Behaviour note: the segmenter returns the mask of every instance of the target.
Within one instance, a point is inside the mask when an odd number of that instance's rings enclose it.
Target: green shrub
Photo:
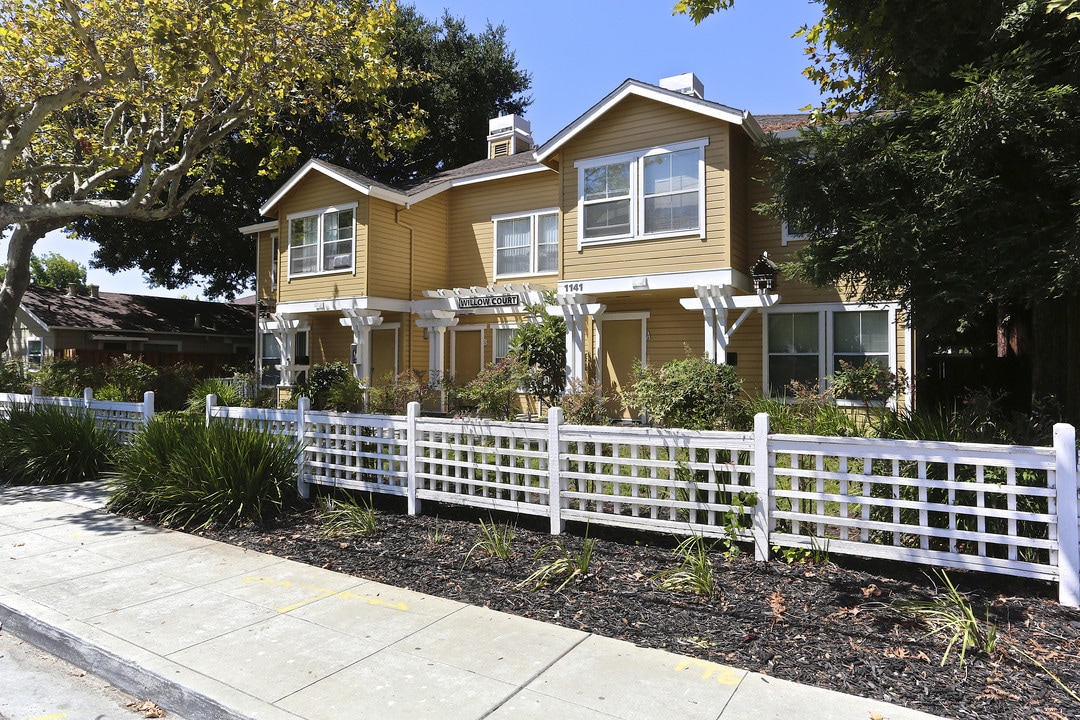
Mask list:
[[[350,366],[344,362],[337,361],[328,363],[314,365],[309,371],[307,383],[298,387],[295,394],[309,396],[313,410],[327,410],[339,412],[357,412],[363,410],[363,390],[353,375]]]
[[[546,292],[541,303],[529,304],[524,308],[528,318],[515,329],[509,342],[509,353],[520,359],[526,370],[521,387],[537,399],[541,414],[545,404],[550,407],[556,405],[565,387],[566,347],[566,326],[564,318],[547,314],[546,306],[555,304],[554,292]]]
[[[607,413],[606,404],[609,398],[603,396],[601,384],[597,382],[590,385],[584,383],[579,379],[575,378],[570,381],[569,386],[561,399],[560,405],[564,413],[564,420],[567,424],[582,425],[605,425],[610,423],[610,419]]]
[[[115,358],[104,368],[104,383],[113,387],[117,396],[107,398],[127,402],[140,402],[146,392],[153,389],[157,379],[157,370],[149,365],[126,354]]]
[[[181,410],[187,407],[190,396],[203,374],[203,368],[189,363],[177,363],[170,366],[163,366],[158,368],[155,390],[155,409],[160,412]]]
[[[42,367],[35,377],[36,383],[40,386],[43,395],[50,396],[80,397],[86,387],[98,388],[102,383],[102,368],[80,364],[74,359],[56,358],[44,362]]]
[[[817,385],[792,382],[787,389],[787,395],[782,398],[753,397],[746,400],[746,416],[743,429],[752,429],[753,415],[763,412],[770,414],[770,430],[775,433],[832,436],[857,436],[862,434],[862,429],[854,414],[847,409],[837,406],[830,395],[821,393]]]
[[[207,378],[198,382],[190,392],[185,409],[188,413],[201,416],[205,414],[206,396],[212,394],[217,396],[217,404],[232,407],[242,407],[248,404],[241,387],[222,378]]]
[[[141,430],[133,442],[120,453],[116,472],[111,475],[109,510],[147,516],[170,526],[203,527],[212,524],[261,523],[277,515],[296,498],[295,476],[300,448],[293,440],[257,430],[215,423],[209,426],[190,416],[158,416]]]
[[[402,415],[406,414],[408,404],[415,401],[423,405],[438,396],[440,388],[427,383],[417,371],[410,369],[396,375],[389,373],[383,375],[375,385],[369,389],[368,405],[372,412]]]
[[[8,360],[0,362],[0,392],[22,394],[27,394],[31,391],[32,380],[25,363],[19,360]]]
[[[510,419],[515,416],[519,408],[518,401],[519,390],[528,374],[528,369],[520,359],[514,356],[509,356],[496,363],[488,363],[480,372],[462,391],[463,396],[474,404],[481,415],[501,420]]]
[[[700,430],[725,429],[737,425],[745,410],[740,401],[742,382],[733,366],[716,363],[706,357],[689,356],[684,359],[669,361],[659,368],[644,365],[635,360],[632,380],[628,388],[623,391],[621,399],[624,408],[639,408],[655,423],[661,426]]]
[[[28,405],[9,408],[0,424],[0,467],[6,479],[17,484],[55,484],[77,482],[96,478],[110,468],[117,449],[117,444],[112,434],[96,425],[93,417],[80,408],[64,408],[48,405]]]

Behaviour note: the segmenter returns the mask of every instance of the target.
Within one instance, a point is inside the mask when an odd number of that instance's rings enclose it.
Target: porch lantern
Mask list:
[[[775,291],[777,287],[777,281],[778,267],[768,256],[767,252],[763,252],[759,259],[753,265],[750,272],[753,285],[756,291],[760,294],[767,292]]]

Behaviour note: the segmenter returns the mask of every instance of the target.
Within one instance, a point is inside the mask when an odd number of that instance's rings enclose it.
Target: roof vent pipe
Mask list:
[[[68,283],[66,295],[69,297],[78,297],[79,284],[74,282]]]
[[[659,87],[702,99],[704,99],[704,86],[694,73],[685,73],[680,75],[664,78],[659,81]]]
[[[99,299],[99,286],[95,284],[88,285],[89,290],[89,294],[90,298],[95,299]]]

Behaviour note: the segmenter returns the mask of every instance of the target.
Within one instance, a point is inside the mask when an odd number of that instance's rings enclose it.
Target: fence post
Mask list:
[[[211,418],[211,410],[217,403],[217,398],[216,394],[207,394],[205,401],[205,415],[204,419],[206,428],[210,426]]]
[[[407,404],[407,423],[406,432],[407,454],[407,511],[409,515],[419,515],[421,508],[421,504],[417,495],[418,485],[418,461],[417,422],[421,412],[421,404],[414,401]]]
[[[31,389],[30,404],[33,405],[40,401],[42,397],[42,391],[40,385],[33,385]]]
[[[148,391],[144,393],[143,400],[143,424],[146,425],[153,419],[155,411],[155,395],[153,391]]]
[[[300,496],[304,499],[310,499],[310,490],[309,483],[305,480],[306,452],[307,443],[306,438],[306,414],[309,409],[310,399],[305,396],[299,396],[297,403],[297,440],[300,445],[301,449],[297,462],[297,489]]]
[[[752,523],[752,532],[755,549],[755,559],[759,561],[767,561],[769,557],[769,550],[771,511],[773,501],[770,460],[769,456],[768,441],[770,430],[770,419],[768,413],[757,413],[754,418],[754,432],[753,479],[757,501],[754,507]]]
[[[88,387],[84,389],[82,398],[83,396],[84,409],[89,413],[93,399],[93,388]]]
[[[1080,607],[1080,526],[1078,501],[1076,430],[1072,425],[1062,423],[1054,425],[1053,434],[1056,458],[1057,522],[1059,583],[1059,601],[1062,606]]]
[[[561,466],[561,427],[563,423],[563,410],[559,407],[550,407],[548,414],[548,437],[547,442],[550,533],[555,536],[565,531],[565,522],[561,514],[563,485],[566,481]]]

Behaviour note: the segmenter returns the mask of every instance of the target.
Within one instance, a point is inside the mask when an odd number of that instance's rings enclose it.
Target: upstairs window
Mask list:
[[[546,210],[524,215],[494,217],[495,229],[495,277],[532,274],[555,273],[558,268],[558,216],[555,210]]]
[[[289,276],[331,272],[351,271],[353,267],[353,255],[355,244],[355,205],[345,208],[330,208],[289,216]]]
[[[647,149],[623,155],[579,161],[576,165],[579,173],[579,240],[581,244],[639,239],[671,235],[704,234],[704,149],[708,140],[697,140],[658,148]]]

